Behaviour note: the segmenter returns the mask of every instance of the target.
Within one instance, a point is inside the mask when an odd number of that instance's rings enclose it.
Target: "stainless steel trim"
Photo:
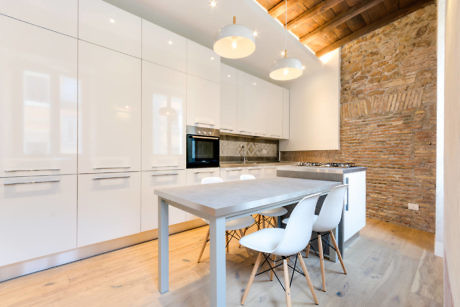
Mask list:
[[[112,169],[127,169],[132,167],[130,166],[115,166],[113,167],[98,167],[92,168],[96,170]]]
[[[50,183],[56,183],[61,181],[58,179],[54,179],[56,180],[49,180],[37,181],[33,181],[15,182],[7,182],[3,184],[6,186],[20,185],[31,184]]]
[[[198,136],[195,135],[191,136],[192,138],[199,139],[211,139],[216,140],[220,139],[218,137],[204,136]]]
[[[188,125],[187,127],[186,125],[186,134],[189,135],[197,135],[210,136],[219,137],[220,135],[220,129],[202,127],[192,126]]]
[[[85,246],[54,254],[28,260],[3,266],[0,266],[0,282],[47,269],[80,260],[134,245],[153,240],[158,238],[157,230],[155,229],[116,239]],[[203,226],[206,224],[202,219],[194,219],[194,220],[169,226],[170,235]]]
[[[179,175],[179,173],[163,173],[159,174],[152,174],[152,176],[166,176]]]
[[[54,168],[52,169],[18,169],[6,170],[3,172],[30,172],[47,171],[59,171],[62,169],[58,168],[54,169]]]
[[[128,175],[124,176],[120,176],[106,177],[96,177],[92,179],[94,180],[99,180],[114,179],[123,179],[130,178],[130,176]]]
[[[214,127],[215,125],[215,124],[207,122],[202,122],[196,121],[195,124],[207,125],[208,126]]]

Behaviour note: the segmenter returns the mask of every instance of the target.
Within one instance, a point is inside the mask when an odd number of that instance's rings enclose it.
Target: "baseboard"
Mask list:
[[[141,243],[153,240],[158,238],[158,231],[155,229],[116,239],[86,246],[54,254],[28,260],[0,267],[0,282],[26,275],[51,268],[80,260],[127,247]],[[169,226],[170,235],[206,225],[204,221],[200,219],[194,219],[194,220]]]

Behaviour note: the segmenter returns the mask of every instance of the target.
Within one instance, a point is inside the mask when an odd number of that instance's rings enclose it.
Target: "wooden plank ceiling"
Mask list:
[[[387,24],[424,6],[434,2],[434,0],[288,0],[288,12],[287,17],[288,29],[298,37],[300,42],[308,46],[317,56],[321,56],[355,39]],[[285,1],[275,0],[256,0],[265,8],[272,17],[277,18],[283,25],[285,22]]]

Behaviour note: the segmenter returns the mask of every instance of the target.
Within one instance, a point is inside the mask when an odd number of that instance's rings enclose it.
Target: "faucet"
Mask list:
[[[244,145],[241,145],[241,149],[243,150],[242,155],[243,160],[243,164],[246,164],[247,160],[247,153],[246,149]]]

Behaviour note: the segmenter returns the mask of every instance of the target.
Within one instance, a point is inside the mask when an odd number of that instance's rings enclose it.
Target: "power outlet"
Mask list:
[[[419,209],[419,204],[413,203],[408,203],[408,208],[409,210],[413,210],[418,211]]]

